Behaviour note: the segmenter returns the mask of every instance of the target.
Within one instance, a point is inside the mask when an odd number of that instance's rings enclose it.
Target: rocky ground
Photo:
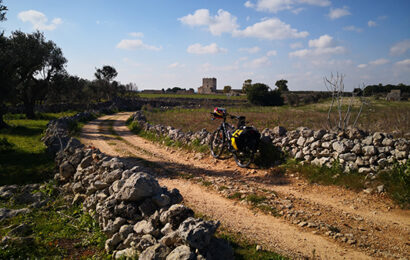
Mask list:
[[[286,254],[292,257],[301,256],[307,257],[360,259],[371,258],[401,258],[405,259],[410,257],[410,223],[409,212],[398,208],[381,194],[356,193],[342,188],[307,184],[295,174],[291,175],[277,176],[266,170],[254,169],[239,169],[231,160],[219,161],[202,154],[189,153],[149,142],[130,133],[124,122],[132,113],[120,113],[112,116],[106,116],[88,124],[83,128],[82,143],[96,147],[106,153],[123,157],[125,161],[138,161],[150,166],[157,175],[161,177],[160,183],[170,189],[175,188],[179,189],[187,204],[197,212],[201,212],[221,221],[223,226],[246,237],[268,249]]]

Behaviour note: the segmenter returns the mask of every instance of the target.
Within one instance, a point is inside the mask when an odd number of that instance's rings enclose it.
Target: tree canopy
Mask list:
[[[20,31],[14,31],[9,38],[10,44],[10,49],[13,61],[16,65],[15,75],[16,79],[16,88],[19,100],[24,104],[25,115],[29,118],[34,118],[34,106],[36,101],[44,99],[47,93],[50,80],[56,75],[65,71],[64,66],[67,61],[63,55],[62,51],[53,41],[47,41],[42,33],[38,31],[31,34],[27,34]]]
[[[286,80],[283,79],[276,81],[275,85],[278,89],[278,90],[282,92],[289,91],[287,84],[289,82]]]
[[[271,90],[268,85],[261,83],[256,83],[247,88],[247,97],[250,103],[255,104],[253,105],[272,106],[279,106],[283,105],[283,99],[280,94],[281,93],[277,90]]]

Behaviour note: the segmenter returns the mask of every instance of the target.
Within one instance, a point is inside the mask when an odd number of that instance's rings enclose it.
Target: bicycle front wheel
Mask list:
[[[210,141],[210,149],[211,153],[214,158],[220,158],[222,154],[226,147],[226,140],[224,137],[223,129],[217,129],[212,135]]]

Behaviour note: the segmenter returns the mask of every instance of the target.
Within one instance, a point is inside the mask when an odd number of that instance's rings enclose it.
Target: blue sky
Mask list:
[[[44,32],[47,39],[53,41],[60,47],[68,61],[67,70],[71,74],[92,80],[96,67],[112,64],[118,71],[118,80],[124,83],[135,82],[140,89],[157,89],[177,87],[198,89],[203,77],[217,77],[219,90],[226,85],[241,89],[243,81],[248,79],[274,86],[277,79],[287,79],[290,90],[325,90],[322,78],[336,72],[346,74],[345,87],[349,90],[362,84],[387,84],[410,83],[410,1],[355,0],[232,0],[228,1],[180,0],[121,1],[95,0],[3,0],[4,4],[8,7],[7,20],[0,25],[7,34],[18,29],[28,33],[38,29]]]

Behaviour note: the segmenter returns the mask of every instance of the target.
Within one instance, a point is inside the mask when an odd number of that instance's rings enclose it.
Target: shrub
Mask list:
[[[250,103],[255,104],[253,105],[270,106],[279,106],[283,105],[283,99],[279,90],[270,90],[269,86],[265,84],[261,83],[255,83],[250,86],[247,90],[247,97]]]

